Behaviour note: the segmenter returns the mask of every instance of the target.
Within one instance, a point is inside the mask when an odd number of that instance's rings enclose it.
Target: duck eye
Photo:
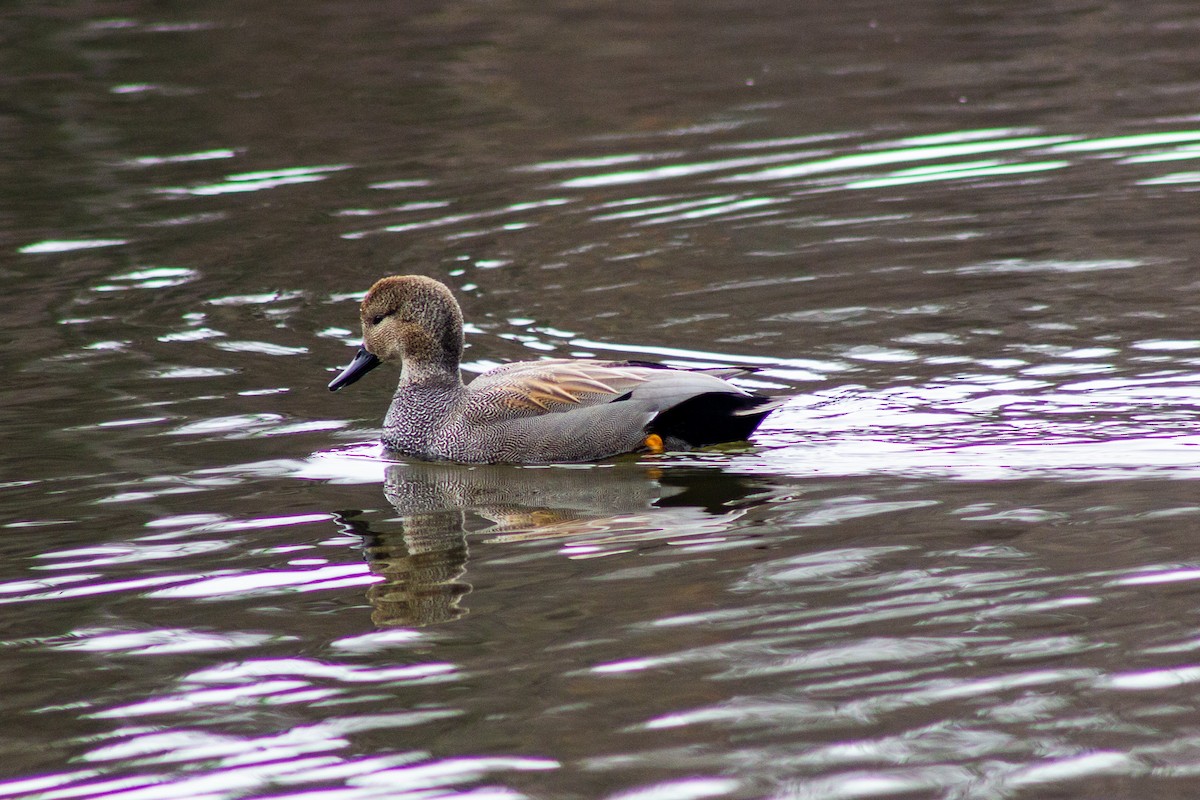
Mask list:
[[[378,325],[386,318],[387,314],[377,314],[372,318],[371,323],[373,325]]]

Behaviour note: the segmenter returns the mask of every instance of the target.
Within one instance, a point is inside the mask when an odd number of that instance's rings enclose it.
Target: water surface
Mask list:
[[[1192,797],[1200,768],[1196,524],[1200,319],[1194,263],[1200,133],[1194,41],[1200,15],[1190,4],[841,3],[575,4],[293,4],[286,18],[229,3],[6,10],[0,264],[5,449],[2,499],[0,796],[23,800],[290,797],[837,798]],[[355,301],[377,276],[416,271],[450,283],[465,307],[468,373],[516,358],[594,356],[756,368],[745,386],[791,397],[750,445],[570,467],[470,467],[395,461],[374,444],[393,379],[382,371],[334,396],[324,386],[357,346]]]

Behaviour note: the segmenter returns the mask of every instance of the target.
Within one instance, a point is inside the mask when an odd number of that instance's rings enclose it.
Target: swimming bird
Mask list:
[[[421,275],[383,277],[372,286],[359,306],[364,341],[351,363],[328,385],[332,392],[349,385],[382,363],[401,362],[400,380],[385,418],[382,442],[389,450],[426,460],[472,463],[542,463],[594,461],[626,453],[680,450],[746,439],[781,401],[755,396],[722,379],[729,371],[684,370],[647,362],[576,359],[552,359],[511,363],[490,369],[464,384],[459,370],[464,345],[462,309],[446,285]]]

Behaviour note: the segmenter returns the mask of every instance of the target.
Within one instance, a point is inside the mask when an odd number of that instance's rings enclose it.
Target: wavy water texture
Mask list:
[[[1175,0],[1138,4],[793,3],[699,4],[678,15],[649,4],[317,4],[299,1],[286,13],[200,2],[184,10],[28,4],[1,12],[6,99],[0,118],[10,168],[0,218],[4,458],[0,558],[0,797],[14,800],[316,798],[856,798],[1193,797],[1200,772],[1200,630],[1195,615],[1200,313],[1195,266],[1197,9]],[[334,396],[324,386],[360,343],[357,303],[375,278],[413,271],[446,280],[464,305],[467,377],[510,360],[561,357],[656,360],[683,367],[750,367],[740,385],[787,399],[750,443],[567,467],[413,463],[381,449],[378,432],[396,375],[390,365]]]

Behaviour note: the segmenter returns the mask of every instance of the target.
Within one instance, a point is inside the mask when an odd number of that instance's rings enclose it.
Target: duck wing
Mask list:
[[[656,373],[663,371],[652,367],[619,362],[590,361],[567,359],[553,359],[544,361],[512,363],[495,368],[475,378],[468,386],[470,395],[469,408],[486,413],[490,410],[512,416],[534,416],[563,412],[614,402],[650,381]]]
[[[469,384],[468,414],[482,421],[484,417],[495,419],[497,415],[520,418],[565,413],[606,405],[621,404],[621,414],[639,418],[641,425],[663,412],[700,395],[720,395],[730,398],[734,407],[757,406],[764,401],[723,380],[719,375],[728,373],[707,370],[691,371],[642,362],[617,362],[567,359],[507,364],[484,373]]]

